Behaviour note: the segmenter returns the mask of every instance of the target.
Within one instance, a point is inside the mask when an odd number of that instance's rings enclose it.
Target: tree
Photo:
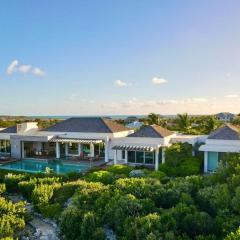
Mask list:
[[[160,116],[159,115],[154,113],[150,113],[148,116],[148,120],[147,118],[149,124],[154,124],[159,125],[160,121]]]
[[[218,121],[215,116],[211,116],[207,118],[204,125],[206,135],[207,134],[208,134],[217,128],[219,124]]]
[[[186,134],[189,130],[191,126],[191,120],[188,114],[186,113],[182,114],[178,114],[177,117],[177,119],[176,120],[180,131],[186,132]]]

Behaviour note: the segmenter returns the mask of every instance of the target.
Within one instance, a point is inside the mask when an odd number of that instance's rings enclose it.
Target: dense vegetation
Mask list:
[[[2,172],[0,176],[1,183],[0,187],[1,195],[4,196],[5,188],[8,193],[13,192],[21,193],[26,199],[34,204],[35,210],[47,217],[55,219],[59,225],[63,239],[73,240],[104,239],[107,231],[112,230],[119,239],[137,240],[170,239],[186,240],[191,239],[203,240],[226,239],[226,240],[239,239],[240,232],[239,228],[240,222],[240,156],[233,154],[227,156],[217,172],[209,176],[196,175],[200,170],[191,172],[184,167],[186,162],[200,161],[190,156],[189,146],[176,144],[167,154],[168,168],[179,169],[171,172],[172,176],[176,176],[182,171],[181,175],[190,175],[185,177],[172,177],[162,171],[155,172],[141,168],[142,175],[138,177],[129,177],[134,169],[128,166],[112,166],[105,169],[95,169],[83,176],[74,174],[68,176],[38,175]],[[0,226],[1,238],[10,237],[24,227],[26,219],[24,209],[24,203],[14,204],[4,198],[0,197]],[[177,162],[173,161],[176,151],[179,152]]]
[[[20,202],[15,204],[3,197],[6,190],[5,184],[0,184],[0,239],[4,239],[9,240],[16,235],[19,231],[24,229],[25,225],[25,220],[26,216],[25,211],[25,204],[24,202]]]
[[[41,129],[49,127],[55,124],[60,121],[57,119],[42,119],[36,118],[18,117],[7,117],[1,118],[0,116],[0,128],[5,128],[17,125],[18,124],[26,122],[38,122],[38,127]]]
[[[223,124],[223,122],[219,121],[216,117],[212,115],[208,116],[209,115],[197,116],[190,116],[186,113],[182,114],[176,114],[178,115],[174,118],[166,118],[154,113],[150,113],[146,119],[142,119],[141,121],[142,121],[146,124],[154,124],[159,125],[170,130],[177,131],[187,134],[208,134]],[[240,121],[237,121],[238,118],[233,121],[234,122],[232,123],[237,125]]]

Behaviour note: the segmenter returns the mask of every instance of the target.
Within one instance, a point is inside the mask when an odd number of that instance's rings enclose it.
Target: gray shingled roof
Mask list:
[[[212,132],[208,137],[208,139],[225,140],[240,140],[240,136],[239,133],[240,133],[239,129],[229,124],[227,124]]]
[[[10,126],[12,127],[8,127],[0,131],[0,133],[17,133],[17,127],[15,126]]]
[[[155,138],[163,138],[169,136],[173,134],[170,130],[163,128],[157,125],[148,125],[143,127],[134,133],[129,135],[128,137],[138,137]]]
[[[76,117],[74,118],[70,118],[45,129],[41,130],[43,131],[56,132],[82,132],[103,133],[111,133],[125,131],[130,130],[128,129],[122,125],[116,123],[111,120],[106,119],[99,117]]]

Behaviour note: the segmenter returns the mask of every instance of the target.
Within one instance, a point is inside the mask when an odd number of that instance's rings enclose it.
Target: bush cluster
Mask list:
[[[3,193],[4,193],[6,189],[5,184],[0,184],[0,239],[13,239],[13,237],[17,236],[17,233],[25,227],[25,216],[26,218],[25,211],[25,204],[24,202],[20,202],[15,204],[8,200],[3,197]]]
[[[193,175],[200,174],[202,165],[202,160],[197,157],[192,157],[193,149],[192,145],[191,145],[187,143],[176,143],[171,146],[167,149],[166,150],[165,155],[166,161],[165,159],[165,164],[160,165],[159,170],[165,173],[169,176],[176,176],[180,177]]]

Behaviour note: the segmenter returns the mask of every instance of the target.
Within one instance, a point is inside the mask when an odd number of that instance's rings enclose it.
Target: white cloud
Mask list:
[[[37,67],[33,69],[32,72],[34,75],[41,76],[45,75],[44,71],[39,68],[37,68]]]
[[[121,80],[116,80],[115,83],[116,86],[119,87],[123,87],[127,86],[127,83]]]
[[[240,97],[238,94],[229,94],[224,96],[226,98],[236,98]]]
[[[27,73],[31,71],[32,66],[30,65],[22,65],[18,67],[18,71],[22,73]]]
[[[19,63],[18,60],[13,60],[10,64],[7,69],[7,74],[10,75],[17,70],[17,67]]]
[[[25,64],[19,65],[19,61],[17,60],[13,60],[10,64],[7,69],[7,74],[10,75],[14,73],[14,72],[25,73],[31,73],[38,76],[43,76],[45,74],[44,71],[37,67],[34,67],[34,68],[29,64]]]
[[[158,85],[163,84],[169,82],[167,80],[162,78],[156,77],[155,76],[152,80],[152,82],[153,84]]]

